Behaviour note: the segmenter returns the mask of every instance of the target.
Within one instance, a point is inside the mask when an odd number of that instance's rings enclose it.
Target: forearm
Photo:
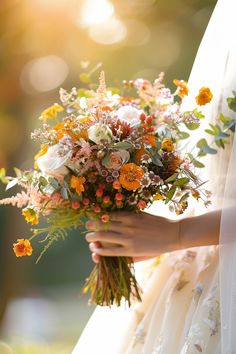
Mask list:
[[[215,245],[219,244],[220,224],[221,214],[221,210],[218,210],[211,212],[198,216],[191,217],[181,220],[179,226],[179,230],[180,248],[186,248],[202,246]]]

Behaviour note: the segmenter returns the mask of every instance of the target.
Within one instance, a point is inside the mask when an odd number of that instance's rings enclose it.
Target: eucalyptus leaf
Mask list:
[[[185,177],[181,178],[175,180],[173,185],[179,187],[180,187],[188,183],[189,182],[189,178]]]
[[[190,136],[190,134],[186,132],[182,131],[179,131],[178,134],[179,139],[183,140],[189,138]]]
[[[174,174],[169,177],[169,178],[164,181],[167,183],[169,183],[175,181],[178,175],[178,173],[174,173]]]
[[[176,186],[172,186],[167,194],[166,198],[165,203],[166,204],[171,200],[175,193],[177,188]]]
[[[127,150],[132,148],[132,144],[128,142],[124,141],[123,142],[119,142],[115,144],[114,143],[114,148],[118,149]]]
[[[64,199],[69,199],[68,192],[66,188],[64,187],[62,187],[61,190],[61,194]]]
[[[199,128],[200,124],[201,123],[185,123],[185,126],[190,130],[195,130]]]

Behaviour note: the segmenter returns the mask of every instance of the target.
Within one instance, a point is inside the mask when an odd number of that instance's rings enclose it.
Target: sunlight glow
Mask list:
[[[114,12],[114,6],[107,0],[86,0],[82,6],[81,9],[79,22],[80,26],[85,27],[89,27],[103,23],[110,19]]]
[[[94,26],[89,29],[89,34],[90,36],[95,42],[106,45],[110,45],[121,41],[125,38],[127,34],[127,30],[125,24],[120,20],[116,18],[112,18],[102,24]]]

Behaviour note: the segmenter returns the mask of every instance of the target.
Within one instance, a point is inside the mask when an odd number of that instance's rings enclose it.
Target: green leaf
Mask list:
[[[212,135],[215,136],[215,132],[214,131],[209,129],[205,129],[205,133],[206,131],[207,133]]]
[[[210,147],[207,142],[206,139],[200,139],[197,143],[197,145],[196,145],[200,150],[198,154],[198,156],[205,156],[207,154],[216,154],[217,152],[217,150]]]
[[[234,90],[233,93],[234,97],[231,97],[227,98],[227,101],[229,108],[235,112],[236,112],[236,93]]]
[[[132,148],[132,144],[128,142],[124,141],[123,142],[119,142],[115,144],[114,143],[114,148],[117,149],[127,150]]]
[[[64,187],[62,187],[61,190],[61,194],[64,199],[69,199],[68,192],[66,188]]]
[[[171,200],[175,193],[177,188],[176,186],[172,186],[167,194],[166,198],[165,203],[166,204]]]
[[[188,183],[189,182],[189,178],[185,177],[181,178],[175,180],[173,185],[179,187],[180,187]]]
[[[180,203],[188,199],[189,197],[189,192],[188,192],[184,194],[179,201],[179,203]]]
[[[215,140],[227,139],[230,135],[221,131],[215,138]]]
[[[190,130],[195,130],[199,128],[200,124],[198,123],[185,123],[185,126]]]
[[[200,111],[196,108],[193,110],[193,112],[197,118],[202,119],[206,118],[205,117],[205,115]]]
[[[179,131],[178,134],[179,139],[183,140],[189,138],[190,134],[189,136],[189,133],[183,131]]]
[[[188,155],[192,164],[197,168],[204,168],[205,166],[203,163],[197,160],[196,159],[193,155],[189,153]]]
[[[167,183],[169,183],[175,181],[178,175],[178,173],[174,173],[174,174],[169,177],[169,178],[164,181]]]
[[[109,155],[110,154],[106,154],[102,160],[102,165],[106,167],[108,164],[110,160]]]

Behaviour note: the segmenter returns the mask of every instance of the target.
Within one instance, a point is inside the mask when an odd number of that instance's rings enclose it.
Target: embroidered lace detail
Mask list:
[[[203,290],[203,285],[200,283],[198,283],[193,291],[193,300],[196,305],[197,305],[202,294]]]
[[[187,336],[184,346],[181,351],[180,354],[197,354],[202,353],[205,349],[205,344],[203,338],[203,334],[201,330],[200,325],[196,323],[197,324],[192,325]]]
[[[143,344],[145,340],[146,334],[145,327],[143,322],[142,322],[137,326],[133,339],[133,343],[132,347],[134,347],[139,343]]]
[[[214,335],[218,332],[220,325],[220,305],[218,297],[218,286],[216,285],[212,290],[208,297],[203,301],[203,307],[204,305],[207,309],[207,317],[204,318],[203,321],[208,327],[210,331],[210,336]]]
[[[164,354],[163,341],[163,335],[159,335],[157,339],[156,343],[153,350],[151,354]]]

